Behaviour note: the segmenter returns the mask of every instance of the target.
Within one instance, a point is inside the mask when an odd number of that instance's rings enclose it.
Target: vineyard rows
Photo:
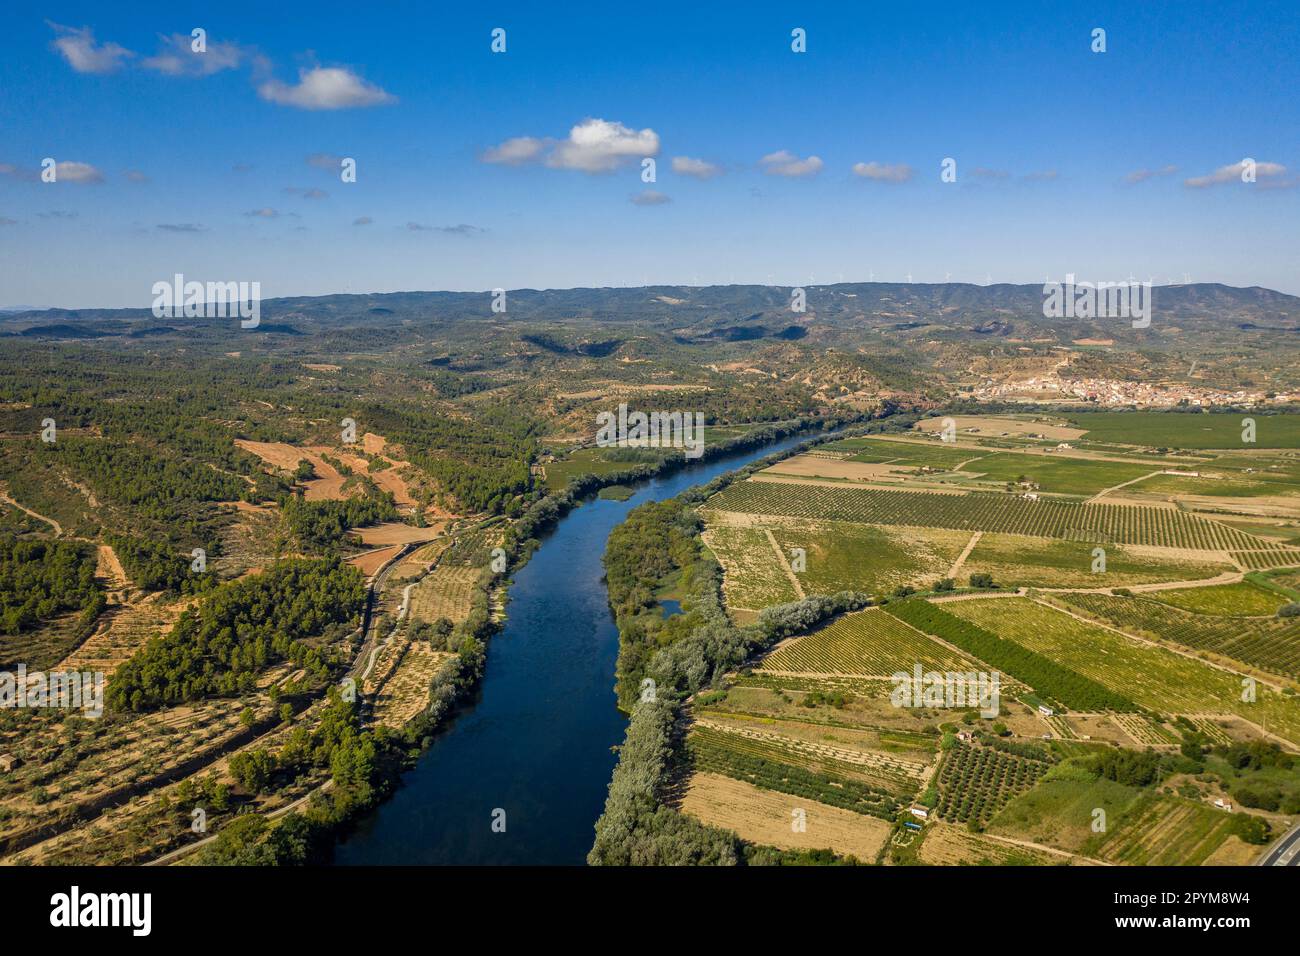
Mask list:
[[[742,513],[780,515],[811,519],[835,519],[875,524],[917,526],[1014,534],[1092,542],[1110,542],[1204,550],[1234,550],[1285,551],[1283,544],[1270,547],[1268,542],[1205,518],[1173,509],[1069,501],[1058,499],[1029,500],[1004,494],[976,493],[961,495],[885,489],[859,489],[745,480],[730,486],[709,501],[712,508]]]
[[[950,651],[880,610],[872,609],[842,617],[824,628],[786,644],[767,658],[761,669],[854,675],[887,676],[899,671],[911,672],[918,661],[926,671],[969,671],[978,669],[973,662]]]
[[[1277,674],[1293,677],[1300,677],[1300,618],[1278,619],[1239,618],[1193,613],[1151,599],[1094,593],[1060,595],[1065,603],[1089,615],[1103,619],[1123,630],[1169,640],[1197,650],[1212,651]]]

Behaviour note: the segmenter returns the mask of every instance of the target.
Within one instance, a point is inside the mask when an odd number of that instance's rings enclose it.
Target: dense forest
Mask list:
[[[202,600],[198,607],[185,612],[168,635],[153,638],[117,670],[109,687],[109,705],[116,710],[144,711],[212,696],[224,696],[250,691],[259,673],[276,662],[289,661],[308,672],[307,680],[327,681],[334,661],[331,654],[307,641],[333,628],[355,625],[367,593],[360,573],[335,559],[287,561],[250,578],[224,584]]]
[[[18,538],[11,534],[0,534],[0,633],[13,635],[30,630],[60,614],[73,611],[86,612],[102,608],[103,595],[95,580],[96,560],[94,547],[82,543]]]

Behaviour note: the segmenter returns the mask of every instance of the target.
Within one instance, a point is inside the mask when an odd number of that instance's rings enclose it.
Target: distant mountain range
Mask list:
[[[1122,333],[1135,341],[1156,342],[1169,331],[1273,336],[1300,331],[1300,298],[1260,287],[1239,288],[1212,283],[1157,286],[1152,291],[1154,317],[1151,329],[1136,334],[1125,319],[1051,319],[1044,317],[1041,284],[895,283],[846,283],[805,287],[806,311],[791,309],[791,288],[752,285],[623,287],[508,291],[505,313],[493,313],[491,292],[410,292],[277,298],[262,301],[259,335],[270,336],[369,330],[388,332],[395,341],[466,321],[566,327],[635,323],[668,334],[683,344],[771,339],[843,345],[868,331],[926,338],[1107,338]],[[148,308],[10,311],[0,316],[0,335],[51,340],[246,335],[232,318],[155,318]]]

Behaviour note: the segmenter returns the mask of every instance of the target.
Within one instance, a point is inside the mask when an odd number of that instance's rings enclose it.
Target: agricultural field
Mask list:
[[[1190,581],[1212,578],[1235,567],[1229,560],[1193,560],[1172,549],[1136,549],[1119,545],[1105,547],[1105,574],[1093,572],[1094,555],[1092,543],[1004,534],[983,534],[963,563],[962,574],[987,573],[998,583],[1010,587],[1063,588],[1087,588],[1125,586],[1185,580]]]
[[[1237,715],[1294,744],[1300,744],[1300,698],[1285,696],[1264,683],[1258,684],[1256,703],[1242,701],[1243,679],[1240,675],[1159,646],[1127,637],[1026,598],[950,602],[945,610],[1037,653],[1132,699],[1141,706],[1162,714],[1224,713]]]
[[[1121,596],[1097,593],[1060,594],[1056,597],[1070,608],[1138,636],[1165,641],[1239,661],[1267,672],[1295,678],[1300,677],[1300,618],[1235,617],[1214,613],[1199,613],[1173,606],[1164,599],[1170,592],[1152,592],[1150,596]]]
[[[763,788],[733,777],[709,772],[694,773],[678,809],[706,824],[734,832],[741,838],[753,843],[787,849],[831,849],[840,855],[864,862],[873,862],[890,837],[890,825],[886,821],[799,796]],[[800,827],[794,827],[795,814],[799,814]]]
[[[1128,445],[1190,449],[1237,449],[1251,447],[1242,442],[1242,418],[1252,417],[1256,424],[1255,448],[1300,448],[1300,416],[1255,414],[1249,416],[1225,413],[1097,412],[1069,413],[1070,421],[1085,432],[1089,441]]]
[[[1160,602],[1185,610],[1203,614],[1238,617],[1248,616],[1259,617],[1272,617],[1287,600],[1285,596],[1254,585],[1247,581],[1237,583],[1195,588],[1164,590],[1152,593],[1154,598]]]
[[[1025,756],[1001,751],[992,746],[956,743],[944,755],[937,779],[938,791],[937,813],[946,822],[984,826],[1012,798],[1031,789],[1052,764],[1048,754]]]
[[[1153,465],[1082,458],[1068,458],[1005,452],[999,452],[978,457],[963,467],[961,471],[976,473],[985,481],[1017,484],[1028,483],[1045,493],[1080,496],[1092,496],[1104,490],[1151,474]]]
[[[920,526],[1055,538],[1099,544],[1107,543],[1134,544],[1200,550],[1269,550],[1268,542],[1200,516],[1166,508],[1080,502],[1047,498],[1032,500],[1006,494],[986,493],[940,493],[868,488],[846,488],[749,480],[731,485],[709,501],[709,508],[746,514],[787,516],[808,520],[838,520],[887,525]]]
[[[900,671],[910,672],[918,662],[925,671],[966,671],[978,669],[970,658],[956,653],[879,609],[868,609],[844,616],[808,635],[788,640],[765,658],[758,671],[885,677]]]

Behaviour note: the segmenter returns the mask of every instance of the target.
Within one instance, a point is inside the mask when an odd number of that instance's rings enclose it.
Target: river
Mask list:
[[[514,574],[505,627],[491,638],[479,694],[434,741],[391,798],[361,820],[336,851],[335,861],[341,865],[446,864],[576,865],[585,862],[615,762],[611,748],[622,742],[627,720],[616,708],[613,690],[618,634],[608,605],[601,561],[609,533],[637,505],[674,496],[685,489],[806,439],[807,434],[691,466],[640,484],[630,500],[590,499],[569,513],[545,538],[528,563]]]

